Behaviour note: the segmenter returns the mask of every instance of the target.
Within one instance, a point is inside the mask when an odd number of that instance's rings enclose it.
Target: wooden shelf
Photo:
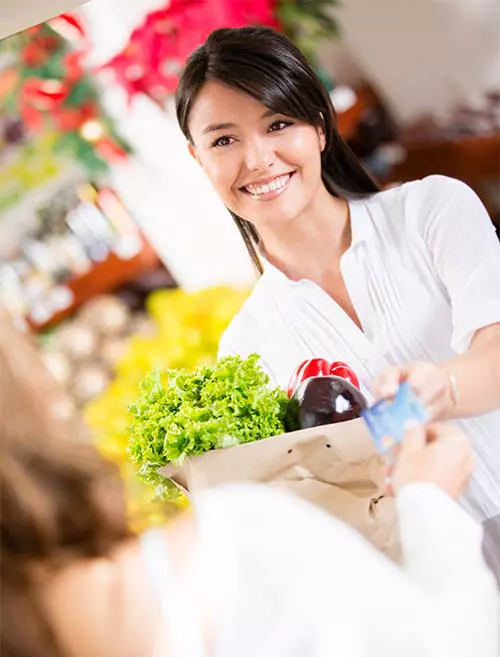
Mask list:
[[[373,93],[368,87],[360,87],[353,90],[356,94],[356,101],[354,105],[344,112],[337,113],[337,119],[338,129],[343,139],[347,141],[354,137],[359,123],[366,111],[376,106],[376,99]]]
[[[475,190],[492,216],[496,216],[499,211],[498,202],[490,192],[499,188],[500,180],[500,133],[482,136],[464,136],[459,138],[415,140],[406,138],[402,135],[401,144],[406,152],[406,159],[392,170],[389,182],[401,182],[421,178],[431,174],[441,174],[462,180]]]
[[[91,271],[64,284],[71,292],[74,298],[73,302],[66,308],[53,315],[49,320],[42,323],[29,322],[31,329],[38,332],[51,327],[69,316],[81,305],[94,296],[113,292],[121,286],[146,272],[153,271],[162,265],[155,251],[143,238],[142,250],[136,255],[128,259],[123,259],[112,253],[104,262],[95,264]]]

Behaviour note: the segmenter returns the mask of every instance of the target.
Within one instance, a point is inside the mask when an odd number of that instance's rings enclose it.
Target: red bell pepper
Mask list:
[[[329,374],[347,379],[356,387],[360,390],[360,385],[359,380],[356,374],[345,362],[338,361],[331,364]]]
[[[338,376],[347,380],[359,389],[360,386],[359,381],[354,371],[345,363],[338,361],[330,364],[326,359],[320,358],[313,358],[302,362],[295,370],[290,380],[287,391],[290,399],[299,385],[305,380],[309,378],[321,376],[327,376],[331,375]]]
[[[313,358],[302,362],[293,373],[288,386],[288,396],[291,398],[299,384],[305,380],[312,377],[329,375],[330,364],[327,360],[320,358]]]

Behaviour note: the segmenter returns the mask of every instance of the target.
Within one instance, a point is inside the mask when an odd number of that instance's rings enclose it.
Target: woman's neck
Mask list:
[[[292,280],[307,279],[319,282],[336,266],[343,253],[349,248],[351,241],[349,210],[347,201],[333,196],[323,187],[314,203],[308,210],[280,229],[273,228],[269,230],[260,228],[261,248],[264,257]]]

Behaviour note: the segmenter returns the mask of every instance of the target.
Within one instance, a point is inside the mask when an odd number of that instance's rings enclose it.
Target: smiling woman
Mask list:
[[[472,439],[479,464],[463,503],[480,520],[500,514],[500,247],[488,214],[472,190],[457,180],[435,175],[381,192],[339,135],[329,95],[301,53],[284,36],[263,27],[217,30],[191,57],[182,76],[177,96],[177,115],[190,149],[234,218],[252,258],[262,274],[251,295],[222,338],[218,355],[258,355],[273,383],[285,388],[297,364],[313,357],[345,362],[356,372],[366,397],[392,396],[402,381],[408,380],[433,419],[457,419]]]
[[[352,153],[337,131],[335,114],[329,95],[299,50],[284,36],[266,28],[243,28],[238,30],[224,29],[214,32],[203,47],[192,55],[181,79],[177,94],[177,114],[180,126],[189,143],[191,152],[205,170],[215,189],[230,211],[244,239],[250,254],[260,272],[262,268],[256,245],[263,243],[268,248],[274,229],[283,230],[288,223],[318,207],[329,213],[345,215],[347,204],[339,199],[347,194],[366,195],[377,191],[378,187]]]

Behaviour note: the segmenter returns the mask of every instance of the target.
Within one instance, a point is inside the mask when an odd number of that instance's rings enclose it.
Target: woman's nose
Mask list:
[[[274,165],[275,158],[275,154],[272,148],[267,144],[265,139],[257,138],[250,141],[248,141],[246,145],[245,158],[246,167],[251,171],[266,171]]]

